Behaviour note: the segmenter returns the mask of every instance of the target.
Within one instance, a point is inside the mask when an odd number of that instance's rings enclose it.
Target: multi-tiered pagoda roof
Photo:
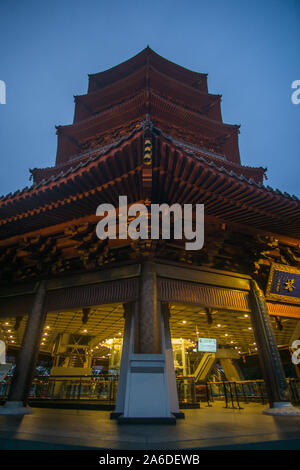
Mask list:
[[[263,185],[265,170],[241,165],[238,142],[239,126],[223,123],[221,111],[221,96],[208,93],[207,74],[190,71],[163,58],[148,47],[134,57],[117,66],[103,72],[89,75],[88,94],[75,96],[75,110],[73,124],[57,127],[58,140],[56,162],[53,167],[31,170],[33,185],[0,198],[0,238],[5,239],[94,214],[100,202],[118,203],[118,195],[128,195],[130,201],[150,200],[154,202],[204,203],[206,215],[231,223],[254,229],[296,238],[300,237],[300,203],[297,198]]]

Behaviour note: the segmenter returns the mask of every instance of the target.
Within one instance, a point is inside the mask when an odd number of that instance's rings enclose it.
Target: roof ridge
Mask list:
[[[172,137],[166,134],[160,129],[154,126],[153,125],[153,129],[161,133],[164,138],[172,142],[173,145],[178,148],[182,151],[191,155],[198,160],[203,161],[208,165],[215,168],[219,171],[227,173],[230,176],[242,181],[246,182],[252,186],[256,186],[260,189],[279,195],[280,192],[280,197],[293,200],[300,203],[300,200],[297,196],[288,194],[287,192],[282,193],[280,190],[272,188],[268,185],[266,186],[262,183],[258,183],[251,178],[247,178],[243,175],[239,175],[232,170],[228,171],[226,168],[220,167],[214,162],[208,161],[203,157],[198,156],[191,150],[188,151],[177,144]]]
[[[120,145],[125,141],[130,139],[134,135],[140,131],[144,128],[143,121],[138,128],[133,129],[128,135],[121,137],[118,141],[114,142],[98,153],[93,157],[89,157],[86,162],[80,162],[73,168],[72,166],[65,171],[60,173],[57,175],[52,175],[48,178],[37,183],[33,183],[31,186],[27,186],[21,190],[18,190],[13,193],[10,192],[9,194],[0,196],[0,202],[7,201],[9,199],[13,199],[18,193],[22,194],[25,192],[29,192],[33,190],[37,189],[67,175],[72,172],[74,172],[81,167],[85,166],[100,157],[104,155],[113,149]],[[45,181],[42,185],[42,181]]]

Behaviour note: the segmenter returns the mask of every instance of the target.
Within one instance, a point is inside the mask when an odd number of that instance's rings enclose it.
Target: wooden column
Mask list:
[[[261,366],[270,404],[270,408],[274,408],[274,412],[269,412],[269,409],[264,411],[269,414],[294,414],[293,411],[296,411],[290,403],[290,398],[288,386],[285,377],[284,372],[276,342],[274,337],[265,299],[263,293],[259,288],[256,282],[252,280],[251,285],[250,298],[253,326],[257,344],[258,344]]]
[[[141,269],[140,287],[139,308],[139,353],[146,354],[160,354],[162,349],[161,346],[161,324],[159,316],[157,296],[157,283],[155,263],[147,261],[142,264]]]
[[[28,319],[27,324],[19,354],[15,371],[12,380],[7,401],[1,412],[7,414],[22,414],[31,412],[30,408],[26,407],[29,392],[34,372],[40,344],[46,314],[44,310],[44,305],[46,294],[46,281],[41,281],[38,286],[33,303],[32,309]]]

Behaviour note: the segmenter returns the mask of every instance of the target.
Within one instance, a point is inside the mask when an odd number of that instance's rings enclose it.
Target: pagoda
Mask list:
[[[208,93],[207,74],[188,70],[165,59],[148,47],[134,57],[106,71],[89,75],[88,94],[76,96],[73,124],[57,127],[57,150],[54,167],[30,169],[32,185],[0,199],[0,319],[26,317],[27,324],[8,398],[2,412],[26,413],[29,391],[47,313],[82,307],[87,322],[91,306],[118,303],[123,305],[125,327],[116,408],[112,416],[122,422],[155,420],[172,423],[183,415],[179,408],[172,354],[170,323],[172,302],[199,305],[209,313],[214,309],[222,309],[228,313],[242,311],[251,317],[270,405],[268,413],[294,413],[270,319],[300,318],[298,278],[300,265],[300,202],[296,197],[264,185],[266,168],[242,166],[238,144],[239,126],[222,122],[221,95]],[[205,204],[205,241],[202,250],[190,251],[185,249],[185,240],[99,239],[96,234],[98,204],[108,203],[117,207],[120,194],[128,197],[128,204]],[[291,278],[297,281],[289,292],[283,285]]]

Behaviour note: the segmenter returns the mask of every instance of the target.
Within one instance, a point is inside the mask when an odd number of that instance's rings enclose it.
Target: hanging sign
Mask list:
[[[274,263],[271,266],[267,287],[266,292],[266,298],[269,300],[275,300],[287,303],[300,303],[300,270],[293,267]]]
[[[212,338],[198,338],[198,351],[201,352],[214,352],[214,354],[217,350],[217,340]]]

